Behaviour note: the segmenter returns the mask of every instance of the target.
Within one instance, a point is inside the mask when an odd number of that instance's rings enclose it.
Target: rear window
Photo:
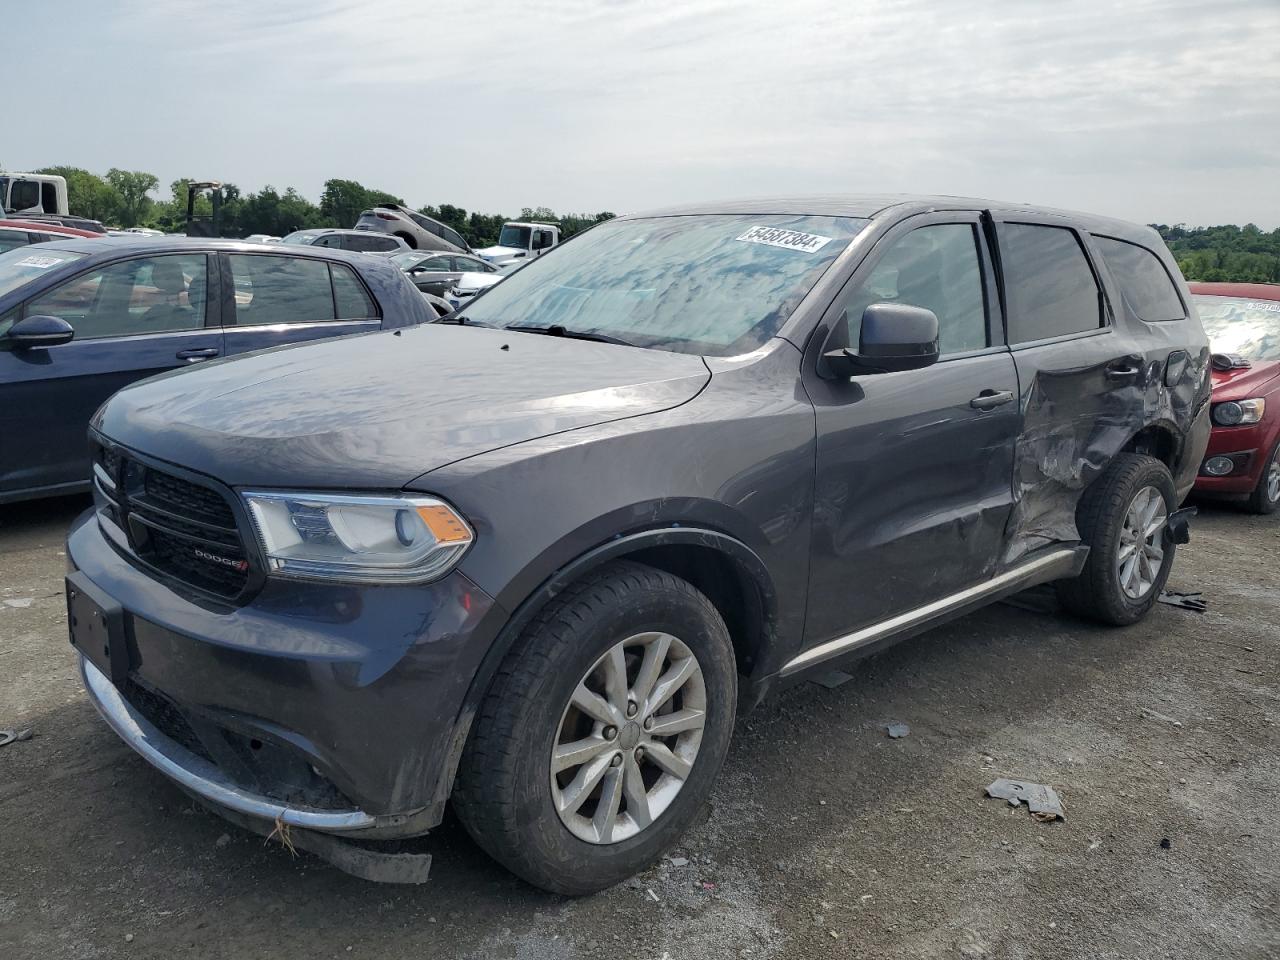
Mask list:
[[[18,248],[0,254],[0,296],[5,294],[36,278],[46,275],[51,271],[68,263],[84,258],[87,254],[51,249],[43,243],[37,250]]]
[[[1109,237],[1095,236],[1095,240],[1130,309],[1142,320],[1152,322],[1179,320],[1186,318],[1186,311],[1172,279],[1161,261],[1154,253],[1138,245]]]
[[[280,256],[231,254],[228,258],[235,288],[236,325],[262,325],[335,320],[333,292],[327,263],[323,261]]]
[[[1001,229],[1001,254],[1009,303],[1009,335],[1011,344],[1024,343],[1064,336],[1099,329],[1103,323],[1100,291],[1087,258],[1073,230],[1054,226],[1008,223]]]

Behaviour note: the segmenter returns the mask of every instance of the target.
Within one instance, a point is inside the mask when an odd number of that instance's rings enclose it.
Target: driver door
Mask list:
[[[21,316],[57,316],[75,328],[74,340],[57,346],[16,350],[0,337],[0,499],[39,489],[77,487],[90,479],[87,427],[94,412],[110,395],[138,379],[221,355],[223,336],[219,325],[209,325],[208,258],[203,252],[130,259],[96,267],[24,303]]]
[[[941,358],[923,369],[826,379],[817,375],[814,353],[822,351],[825,333],[814,337],[804,382],[817,411],[816,482],[806,646],[814,646],[927,604],[989,578],[995,570],[1013,500],[1014,447],[1020,424],[1017,371],[1004,341],[1002,317],[984,231],[977,211],[927,215],[908,219],[885,235],[824,316],[823,327],[857,346],[863,309],[873,303],[895,303],[927,308],[938,316]]]

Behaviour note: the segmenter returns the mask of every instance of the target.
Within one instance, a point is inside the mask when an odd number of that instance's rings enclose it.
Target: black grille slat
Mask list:
[[[250,580],[249,557],[232,506],[217,489],[177,475],[132,457],[127,451],[103,446],[98,452],[98,463],[117,484],[115,491],[102,491],[109,502],[101,507],[102,516],[126,532],[129,547],[138,560],[158,572],[222,599],[237,599],[245,592]]]

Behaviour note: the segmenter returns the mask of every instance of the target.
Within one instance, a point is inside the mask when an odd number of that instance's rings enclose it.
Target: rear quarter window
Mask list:
[[[1095,236],[1094,239],[1129,308],[1142,320],[1150,322],[1171,321],[1185,319],[1186,311],[1173,280],[1161,260],[1151,251],[1139,245],[1109,237]]]
[[[1096,330],[1103,326],[1101,293],[1085,252],[1073,230],[1063,227],[1034,224],[1006,223],[1001,228],[1000,245],[1009,305],[1009,339],[1012,344],[1032,342]]]

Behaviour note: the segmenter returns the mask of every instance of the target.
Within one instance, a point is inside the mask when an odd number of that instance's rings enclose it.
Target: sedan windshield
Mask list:
[[[563,327],[570,331],[607,334],[634,344],[687,353],[727,356],[750,352],[772,338],[824,272],[868,222],[862,218],[759,214],[682,216],[609,221],[528,264],[489,291],[466,310],[468,318],[490,326]]]
[[[1238,355],[1252,361],[1269,361],[1280,360],[1280,301],[1218,296],[1194,295],[1193,299],[1214,353]]]
[[[390,259],[393,263],[402,270],[406,271],[421,262],[429,256],[428,254],[409,252],[392,255]]]
[[[32,246],[19,248],[0,254],[0,297],[9,292],[38,277],[43,276],[64,264],[84,258],[86,254],[53,249],[46,243]]]

